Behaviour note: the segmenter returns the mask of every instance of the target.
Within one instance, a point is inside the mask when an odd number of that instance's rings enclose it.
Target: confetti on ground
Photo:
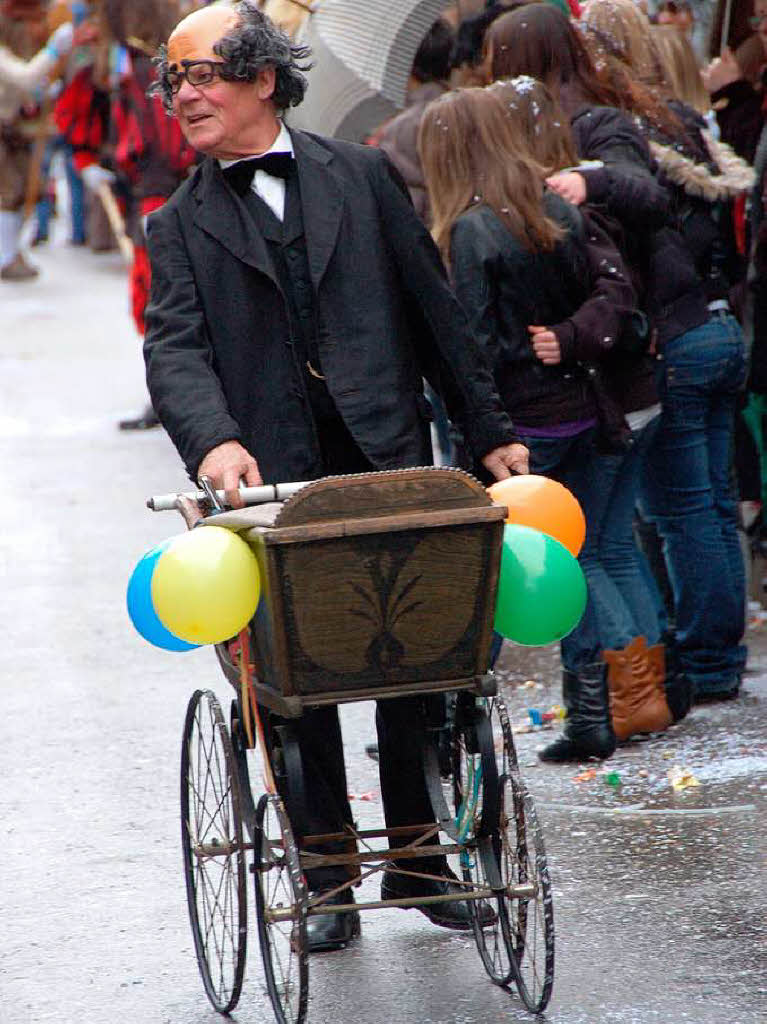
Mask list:
[[[597,774],[597,770],[593,768],[591,769],[587,769],[581,772],[572,778],[574,782],[579,782],[590,781],[596,778]]]
[[[700,786],[700,783],[690,770],[676,765],[669,771],[669,780],[674,790],[683,790],[688,788]]]

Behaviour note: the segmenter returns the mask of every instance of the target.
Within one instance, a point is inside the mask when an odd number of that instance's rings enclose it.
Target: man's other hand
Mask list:
[[[500,446],[487,454],[481,459],[483,466],[498,480],[509,478],[513,472],[526,475],[529,471],[529,451],[524,445],[517,443]]]
[[[206,476],[210,478],[214,489],[224,489],[228,504],[233,508],[242,508],[244,504],[239,493],[240,480],[244,480],[245,486],[260,486],[263,482],[256,460],[238,441],[227,441],[211,449],[204,457],[198,468],[198,477]]]

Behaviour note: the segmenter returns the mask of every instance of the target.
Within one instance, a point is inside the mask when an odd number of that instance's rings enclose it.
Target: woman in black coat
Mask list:
[[[601,447],[597,461],[599,487],[581,563],[590,587],[589,611],[599,640],[601,656],[608,664],[611,687],[611,714],[617,740],[624,740],[633,734],[664,730],[672,720],[662,684],[660,600],[636,544],[634,534],[634,510],[639,491],[642,462],[654,440],[660,412],[652,359],[647,352],[647,319],[636,311],[616,338],[600,327],[600,309],[593,309],[597,319],[589,333],[595,343],[592,351],[579,356],[599,365],[601,379],[624,416],[626,444]],[[488,88],[502,98],[539,162],[551,173],[579,164],[571,131],[566,118],[545,85],[526,75],[494,83]],[[564,760],[583,755],[582,730],[574,728],[571,714],[567,733],[540,753],[544,760]],[[584,205],[578,208],[590,218],[590,248],[594,249],[596,211]],[[566,337],[562,349],[563,362],[573,357]],[[610,269],[611,252],[600,254],[602,265]]]
[[[451,274],[454,288],[488,357],[502,401],[530,452],[531,470],[558,479],[574,493],[582,505],[588,529],[581,562],[590,568],[590,591],[606,579],[594,547],[595,523],[601,501],[598,448],[600,440],[619,441],[623,417],[599,386],[597,361],[622,333],[636,298],[612,243],[577,209],[544,187],[545,168],[533,158],[521,121],[496,91],[468,89],[447,94],[427,108],[421,127],[419,146],[433,214],[433,233]],[[587,699],[591,712],[589,725],[580,730],[580,742],[557,758],[609,756],[616,746],[608,708],[604,662],[599,661],[599,643],[589,615],[561,644],[569,691]],[[661,726],[669,723],[667,708]]]

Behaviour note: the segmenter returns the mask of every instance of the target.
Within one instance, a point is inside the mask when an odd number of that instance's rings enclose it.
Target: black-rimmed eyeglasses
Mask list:
[[[192,61],[182,61],[182,70],[172,68],[165,72],[163,79],[165,84],[173,95],[178,93],[184,78],[193,88],[210,84],[216,76],[224,77],[225,62],[204,59]]]

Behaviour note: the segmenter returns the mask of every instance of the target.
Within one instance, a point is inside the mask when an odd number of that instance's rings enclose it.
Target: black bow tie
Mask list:
[[[276,177],[287,179],[290,174],[295,163],[293,155],[288,152],[279,152],[240,161],[224,169],[223,173],[226,180],[239,195],[246,195],[251,185],[255,172],[259,170]]]

